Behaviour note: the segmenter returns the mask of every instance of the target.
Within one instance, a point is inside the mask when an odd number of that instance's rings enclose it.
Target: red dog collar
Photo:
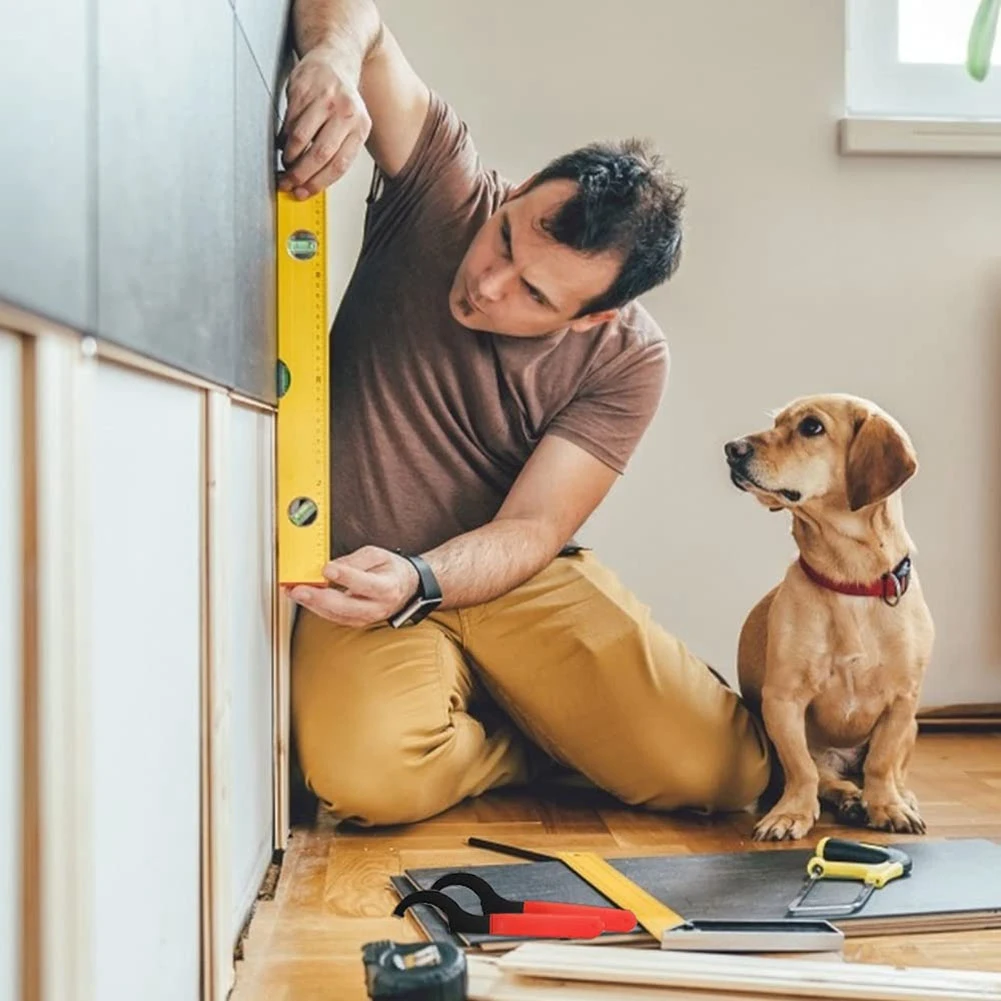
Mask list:
[[[905,557],[897,566],[871,583],[855,583],[835,581],[823,575],[810,566],[801,555],[799,562],[805,574],[815,583],[830,590],[843,594],[854,596],[866,596],[882,598],[890,606],[896,605],[908,588],[910,579],[911,561],[909,557]]]

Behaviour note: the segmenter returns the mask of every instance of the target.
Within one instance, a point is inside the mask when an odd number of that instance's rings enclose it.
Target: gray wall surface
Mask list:
[[[5,8],[0,49],[0,299],[270,403],[274,401],[275,335],[273,241],[275,137],[282,86],[288,0],[174,0],[167,4],[137,4],[129,0],[38,0]]]

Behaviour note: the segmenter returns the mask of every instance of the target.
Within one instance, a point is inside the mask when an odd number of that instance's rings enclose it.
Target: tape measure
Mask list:
[[[452,943],[444,942],[398,944],[387,940],[367,943],[362,947],[368,997],[380,1001],[466,1001],[468,986],[467,966],[464,952]]]
[[[276,212],[277,344],[277,411],[276,470],[277,492],[277,576],[280,585],[326,583],[321,570],[329,558],[330,511],[329,468],[330,454],[328,369],[329,350],[326,195],[323,191],[304,201],[278,190]]]

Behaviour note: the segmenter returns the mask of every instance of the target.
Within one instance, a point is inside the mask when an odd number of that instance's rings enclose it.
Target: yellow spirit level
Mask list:
[[[326,583],[321,570],[329,558],[330,511],[329,466],[330,458],[328,364],[329,350],[326,200],[325,191],[302,201],[278,190],[276,215],[277,343],[277,394],[278,398],[276,456],[277,504],[277,564],[279,585]]]

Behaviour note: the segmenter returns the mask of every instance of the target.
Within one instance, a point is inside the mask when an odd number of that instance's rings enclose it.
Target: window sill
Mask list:
[[[991,157],[1001,157],[1001,119],[984,120],[931,119],[879,117],[845,117],[839,121],[839,154],[846,156],[869,155]]]

